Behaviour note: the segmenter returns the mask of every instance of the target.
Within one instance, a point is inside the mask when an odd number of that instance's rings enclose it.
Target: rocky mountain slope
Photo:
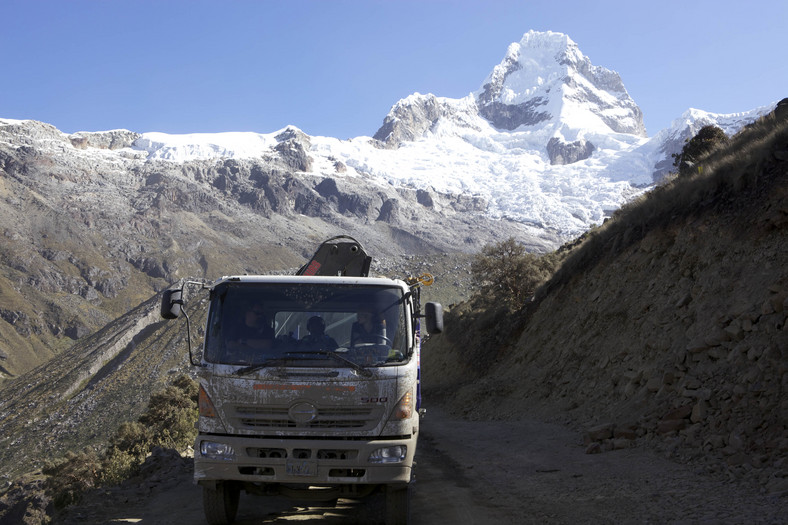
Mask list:
[[[188,355],[185,351],[185,331],[182,326],[165,325],[159,317],[158,302],[155,298],[147,301],[93,335],[84,338],[49,362],[25,374],[17,381],[2,385],[3,400],[0,406],[0,426],[2,430],[1,475],[6,479],[63,456],[67,450],[80,451],[90,444],[105,442],[121,422],[135,420],[146,406],[151,393],[161,389],[176,374],[188,370]]]
[[[728,149],[711,154],[697,174],[668,181],[588,235],[569,255],[560,271],[518,312],[479,310],[468,302],[450,312],[445,333],[433,339],[423,357],[425,387],[459,414],[476,419],[507,419],[529,414],[568,423],[584,432],[589,453],[634,446],[652,446],[681,461],[693,461],[713,474],[750,479],[768,494],[788,495],[788,301],[788,98],[769,116],[737,135]]]
[[[45,123],[0,121],[0,378],[13,378],[58,354],[62,349],[97,330],[183,276],[213,278],[232,273],[263,273],[299,267],[321,241],[338,233],[354,235],[383,261],[407,254],[472,253],[491,240],[513,235],[530,243],[531,249],[542,251],[555,243],[558,235],[545,230],[537,237],[526,224],[489,218],[483,213],[484,203],[474,197],[395,187],[364,177],[343,175],[341,162],[320,176],[304,174],[313,160],[307,152],[310,139],[292,128],[279,134],[266,156],[252,159],[221,158],[180,162],[142,159],[127,147],[140,136],[126,131],[67,136]]]

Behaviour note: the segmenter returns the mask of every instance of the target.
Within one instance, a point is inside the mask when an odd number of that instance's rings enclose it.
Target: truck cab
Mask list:
[[[419,300],[421,281],[341,275],[313,275],[277,276],[226,276],[207,286],[210,299],[204,342],[197,366],[200,385],[198,432],[195,444],[194,479],[202,487],[206,518],[210,524],[227,524],[234,520],[241,491],[262,495],[283,495],[304,500],[328,501],[343,497],[356,498],[385,491],[387,523],[407,523],[409,494],[420,419],[420,321],[424,316],[433,333],[443,329],[440,305],[428,303],[422,316]],[[172,318],[183,310],[182,289],[166,291],[162,303],[162,316]]]

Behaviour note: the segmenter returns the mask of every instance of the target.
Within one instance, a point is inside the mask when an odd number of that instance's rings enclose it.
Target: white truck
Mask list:
[[[202,351],[197,362],[188,349],[200,381],[198,433],[194,448],[194,481],[202,487],[205,514],[209,524],[229,524],[235,519],[241,491],[261,495],[283,495],[302,500],[329,501],[342,497],[357,498],[384,492],[386,523],[407,523],[412,475],[421,413],[420,368],[421,318],[425,319],[428,333],[437,333],[443,330],[442,307],[437,303],[420,304],[421,286],[433,282],[429,275],[401,280],[368,277],[370,259],[356,240],[341,235],[323,242],[313,258],[294,276],[226,276],[207,286],[210,302]],[[183,287],[162,293],[161,316],[170,320],[186,313]]]

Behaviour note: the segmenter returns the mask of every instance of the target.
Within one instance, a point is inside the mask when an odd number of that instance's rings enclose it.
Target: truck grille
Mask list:
[[[263,406],[239,406],[235,407],[233,418],[239,428],[274,429],[346,429],[365,430],[375,428],[382,417],[383,408],[375,406],[371,407],[318,407],[314,419],[306,422],[297,422],[290,418],[289,407]]]
[[[354,449],[319,449],[315,451],[308,449],[294,449],[289,454],[287,449],[269,447],[265,448],[261,447],[247,447],[246,452],[249,457],[272,459],[285,459],[289,458],[302,459],[313,459],[313,457],[320,460],[357,460],[360,451]]]

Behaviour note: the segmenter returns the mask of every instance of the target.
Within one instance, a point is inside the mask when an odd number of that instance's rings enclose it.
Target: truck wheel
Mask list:
[[[386,492],[386,525],[407,525],[409,521],[410,485],[402,486],[388,486]]]
[[[203,504],[205,516],[209,525],[230,525],[235,519],[238,507],[240,494],[240,489],[230,483],[224,482],[216,484],[215,488],[203,486]]]

